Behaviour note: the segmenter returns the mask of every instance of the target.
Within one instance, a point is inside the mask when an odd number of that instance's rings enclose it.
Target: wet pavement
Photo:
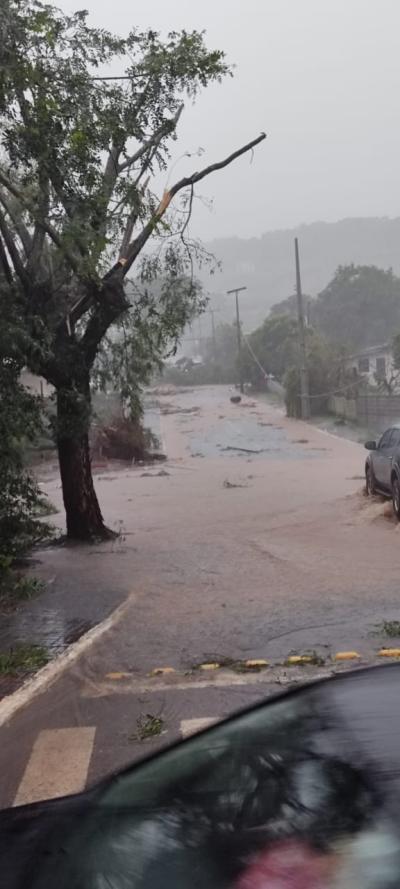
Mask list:
[[[167,708],[175,725],[185,719],[220,716],[236,708],[237,702],[270,693],[276,680],[268,667],[258,686],[245,674],[239,693],[234,673],[216,693],[217,680],[211,672],[204,687],[193,686],[193,668],[202,663],[262,659],[281,665],[290,654],[311,652],[330,670],[335,652],[354,649],[360,653],[360,663],[372,662],[381,645],[398,646],[400,638],[387,636],[387,627],[400,618],[399,591],[399,527],[384,502],[367,500],[361,491],[365,451],[357,444],[336,438],[292,419],[268,405],[246,397],[241,405],[231,404],[227,386],[153,394],[151,408],[169,459],[162,467],[109,468],[96,475],[96,486],[107,523],[121,531],[119,541],[93,547],[49,548],[38,554],[37,574],[48,583],[45,593],[2,621],[10,641],[25,635],[57,653],[84,629],[104,619],[128,594],[132,597],[123,618],[83,653],[43,695],[37,697],[0,730],[0,771],[8,764],[12,788],[23,767],[25,753],[13,753],[16,737],[26,734],[26,750],[48,726],[96,726],[91,778],[99,777],[114,759],[116,767],[127,756],[138,756],[135,746],[121,746],[118,739],[127,715]],[[176,670],[173,687],[163,678],[156,687],[149,674],[160,666]],[[45,483],[51,500],[59,505],[62,497],[57,476]],[[296,681],[318,669],[310,666]],[[55,518],[62,528],[62,511]]]

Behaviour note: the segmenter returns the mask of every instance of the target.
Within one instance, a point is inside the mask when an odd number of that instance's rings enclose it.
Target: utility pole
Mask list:
[[[300,371],[301,411],[302,419],[306,420],[310,418],[310,409],[309,382],[306,353],[305,332],[305,326],[303,298],[301,282],[298,239],[296,236],[295,241],[296,281],[296,286],[298,313],[299,333],[300,361]]]
[[[243,393],[244,391],[243,370],[242,361],[242,354],[241,331],[240,323],[239,306],[239,298],[238,293],[247,289],[246,285],[241,287],[232,289],[227,291],[227,294],[235,294],[236,304],[236,315],[237,331],[238,353],[239,376],[240,382],[240,392]]]

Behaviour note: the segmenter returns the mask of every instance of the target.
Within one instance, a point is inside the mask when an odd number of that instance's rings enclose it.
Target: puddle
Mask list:
[[[249,418],[241,418],[221,421],[216,425],[209,427],[205,432],[198,432],[190,438],[190,448],[192,456],[200,454],[209,457],[241,457],[245,459],[250,454],[253,459],[263,459],[267,457],[274,459],[312,459],[318,455],[309,452],[305,452],[304,448],[297,447],[287,436],[282,428],[271,426],[267,428],[261,428],[258,422]]]

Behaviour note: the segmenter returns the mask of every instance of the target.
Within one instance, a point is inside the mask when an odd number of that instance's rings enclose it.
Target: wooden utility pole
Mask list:
[[[235,294],[236,304],[236,317],[237,331],[238,353],[239,376],[240,384],[240,392],[243,393],[244,391],[243,370],[242,361],[242,354],[241,331],[240,323],[239,306],[239,298],[238,293],[247,289],[246,285],[241,287],[232,289],[227,291],[227,294]]]
[[[305,325],[303,299],[301,281],[298,238],[295,238],[296,283],[297,302],[298,310],[299,336],[300,358],[300,381],[301,411],[302,419],[308,420],[310,417],[309,378],[307,364],[305,336]]]

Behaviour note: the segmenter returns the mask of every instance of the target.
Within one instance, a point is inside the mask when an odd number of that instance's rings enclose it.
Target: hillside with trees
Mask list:
[[[216,293],[211,302],[220,312],[219,320],[230,322],[234,317],[234,307],[231,296],[226,296],[225,291],[235,286],[247,285],[247,290],[241,301],[241,312],[245,331],[254,330],[263,320],[272,306],[293,295],[295,282],[294,255],[294,238],[298,236],[300,245],[303,287],[305,293],[314,298],[326,287],[339,266],[353,265],[374,265],[382,269],[393,269],[394,274],[400,275],[400,218],[356,218],[342,220],[334,223],[316,222],[309,225],[302,225],[294,229],[268,232],[257,238],[247,239],[233,238],[216,240],[206,245],[221,263],[221,271],[216,273],[211,280],[205,273],[202,281],[206,288]]]

